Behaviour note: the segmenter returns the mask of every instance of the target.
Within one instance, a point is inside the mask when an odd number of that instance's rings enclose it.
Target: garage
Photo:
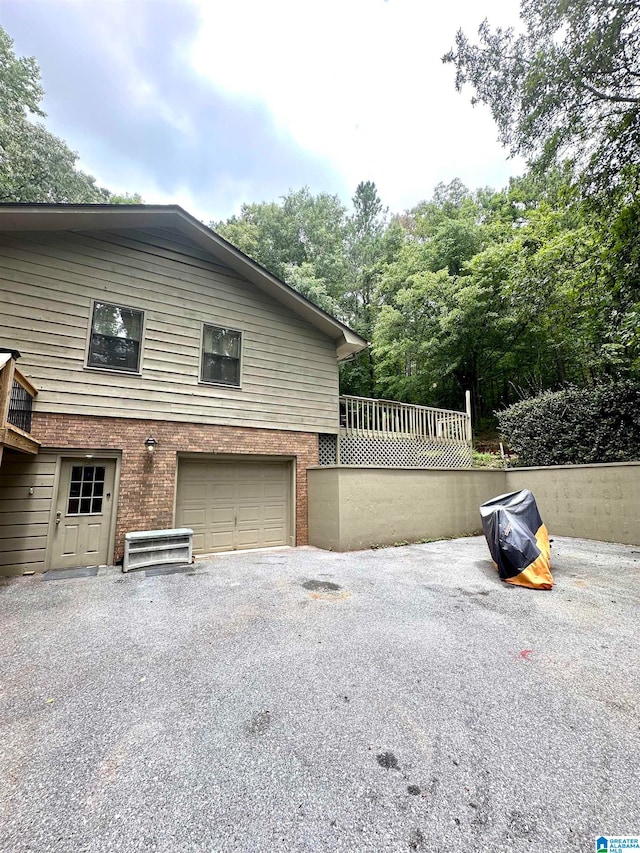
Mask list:
[[[204,554],[231,550],[292,545],[292,465],[290,461],[238,460],[185,457],[179,460],[176,506],[176,526],[194,529],[193,545],[195,554]]]

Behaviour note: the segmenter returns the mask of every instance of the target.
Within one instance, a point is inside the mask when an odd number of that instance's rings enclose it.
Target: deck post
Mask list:
[[[467,441],[472,442],[472,432],[471,409],[471,393],[469,389],[465,393],[466,414],[467,432]]]
[[[0,371],[0,429],[4,428],[7,423],[15,370],[15,360],[10,356]]]

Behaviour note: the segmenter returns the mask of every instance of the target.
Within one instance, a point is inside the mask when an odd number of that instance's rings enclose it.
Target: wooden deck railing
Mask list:
[[[31,434],[33,398],[38,394],[36,388],[22,373],[16,365],[15,353],[0,353],[0,461],[4,447],[31,454],[38,453],[40,445]]]
[[[340,427],[341,435],[386,439],[404,439],[452,444],[466,444],[471,442],[471,421],[469,396],[467,391],[467,412],[462,412],[408,404],[386,400],[379,400],[349,396],[340,396]]]

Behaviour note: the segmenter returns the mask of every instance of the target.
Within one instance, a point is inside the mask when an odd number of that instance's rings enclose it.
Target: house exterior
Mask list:
[[[126,531],[186,527],[194,529],[194,553],[307,543],[307,468],[318,464],[318,437],[338,434],[338,362],[367,346],[365,341],[176,206],[1,205],[0,218],[0,575],[110,563],[121,559]],[[20,400],[32,408],[30,423],[10,415],[10,407]]]

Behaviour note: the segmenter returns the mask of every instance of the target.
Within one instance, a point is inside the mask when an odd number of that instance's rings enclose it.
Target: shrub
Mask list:
[[[535,397],[521,401],[497,413],[499,429],[513,452],[518,454],[518,465],[542,465],[629,461],[640,459],[640,383],[629,380],[599,384],[586,388],[569,388],[555,392],[544,392]]]

